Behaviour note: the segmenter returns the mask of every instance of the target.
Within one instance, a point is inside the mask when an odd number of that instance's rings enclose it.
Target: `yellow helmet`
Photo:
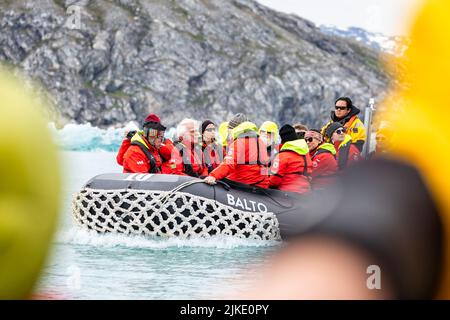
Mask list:
[[[0,169],[1,173],[0,202],[0,299],[15,299],[28,297],[43,266],[56,224],[56,218],[59,210],[60,188],[60,180],[57,154],[49,133],[38,109],[37,99],[26,92],[24,86],[11,76],[0,73],[0,99],[1,103],[0,116]]]
[[[278,132],[279,130],[277,124],[271,121],[267,121],[263,123],[259,129],[258,133],[259,135],[261,131],[264,131],[269,133],[273,133],[275,141],[277,140],[278,136]]]
[[[220,124],[218,131],[221,145],[225,147],[228,143],[227,138],[228,140],[228,122],[224,122]]]
[[[448,78],[450,71],[450,9],[450,0],[428,0],[425,4],[414,25],[411,35],[412,42],[403,61],[406,67],[405,79],[408,89],[396,91],[386,102],[387,110],[381,117],[390,122],[394,131],[390,139],[392,151],[395,155],[417,166],[424,176],[439,206],[446,234],[444,272],[439,298],[450,299],[450,168],[447,164],[450,160],[450,128],[449,124],[450,114],[450,89]],[[426,150],[417,142],[425,140],[426,137]]]
[[[257,130],[258,130],[257,126],[253,123],[249,121],[247,121],[240,124],[235,128],[232,131],[232,135],[233,139],[235,139],[240,135],[244,133],[254,132],[256,135]]]

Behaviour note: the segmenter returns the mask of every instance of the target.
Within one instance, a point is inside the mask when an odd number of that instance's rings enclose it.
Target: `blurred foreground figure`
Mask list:
[[[450,162],[450,141],[448,120],[450,116],[450,85],[446,78],[450,70],[450,0],[428,0],[412,30],[412,44],[405,57],[406,73],[405,79],[407,91],[398,90],[387,102],[387,113],[380,116],[392,125],[393,131],[390,141],[389,155],[366,163],[360,163],[344,174],[333,188],[319,198],[324,200],[318,205],[312,201],[309,211],[299,214],[304,216],[297,226],[292,226],[291,242],[275,257],[265,271],[264,285],[255,287],[245,298],[298,299],[347,299],[402,298],[406,299],[435,298],[450,299],[450,166],[437,164]],[[425,138],[427,142],[427,150],[434,150],[432,155],[418,146]],[[380,282],[377,286],[377,272]]]
[[[0,238],[0,299],[21,299],[30,298],[33,287],[39,275],[45,261],[56,224],[57,213],[59,209],[60,189],[59,169],[56,152],[46,128],[46,124],[39,113],[37,100],[26,93],[25,86],[9,76],[0,73]]]
[[[256,290],[252,298],[310,299],[348,299],[401,298],[406,299],[433,298],[441,266],[441,248],[442,234],[438,211],[428,190],[421,176],[416,169],[402,162],[391,160],[378,160],[355,165],[337,180],[336,184],[330,188],[314,194],[301,213],[297,222],[291,221],[287,247],[274,258],[264,277],[265,290]]]

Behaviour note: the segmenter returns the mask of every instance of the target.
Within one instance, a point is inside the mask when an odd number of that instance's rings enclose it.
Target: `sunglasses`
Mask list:
[[[144,132],[147,137],[152,138],[158,138],[162,139],[163,138],[165,133],[164,131],[160,131],[153,129],[145,129]]]
[[[307,143],[308,142],[309,143],[313,142],[314,138],[310,137],[305,139]]]
[[[348,108],[349,107],[345,107],[335,106],[335,109],[337,110],[344,111],[342,110],[347,110]]]
[[[335,133],[340,134],[344,134],[345,132],[345,130],[343,129],[339,129],[335,131]]]

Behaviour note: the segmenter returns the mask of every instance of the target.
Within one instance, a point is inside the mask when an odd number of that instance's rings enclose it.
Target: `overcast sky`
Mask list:
[[[334,25],[343,28],[351,26],[361,27],[370,31],[380,32],[387,35],[406,35],[412,19],[417,11],[417,9],[422,0],[256,0],[261,3],[282,12],[290,13],[294,13],[319,25],[323,24],[330,25]]]

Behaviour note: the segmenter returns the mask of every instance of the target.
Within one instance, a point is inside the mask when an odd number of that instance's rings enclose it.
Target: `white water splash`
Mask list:
[[[239,247],[269,247],[282,245],[280,241],[270,241],[243,239],[230,236],[218,236],[207,239],[202,238],[184,239],[175,238],[159,239],[152,239],[140,236],[131,236],[120,234],[99,234],[95,232],[82,229],[78,227],[74,227],[60,234],[57,238],[56,243],[60,244],[87,245],[98,247],[126,247],[139,248],[162,249],[172,248],[191,247],[217,248],[222,249],[233,249]]]

